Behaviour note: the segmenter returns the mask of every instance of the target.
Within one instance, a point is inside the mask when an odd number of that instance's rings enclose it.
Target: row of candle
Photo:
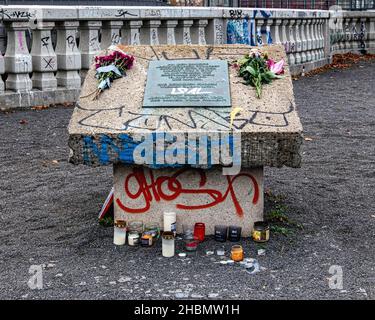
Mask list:
[[[153,245],[160,236],[160,228],[158,223],[148,223],[144,225],[142,221],[130,221],[128,226],[124,220],[118,220],[115,222],[114,235],[114,243],[117,245],[124,245],[127,237],[129,246],[135,246],[139,245],[149,247]],[[163,256],[168,257],[174,256],[175,252],[176,222],[176,214],[172,212],[166,212],[164,215],[164,231],[162,235],[162,252]],[[196,222],[193,229],[190,225],[183,225],[183,239],[185,242],[185,251],[196,251],[199,243],[205,240],[205,224],[201,222]],[[228,226],[219,225],[215,227],[215,241],[224,242],[228,239],[233,242],[238,242],[241,237],[241,227],[233,226]],[[269,237],[269,227],[267,223],[263,222],[255,222],[252,234],[253,241],[262,242],[268,241]],[[242,261],[243,257],[243,251],[241,246],[236,245],[232,247],[231,255],[234,261]],[[241,256],[240,251],[242,251],[242,259],[238,258]]]

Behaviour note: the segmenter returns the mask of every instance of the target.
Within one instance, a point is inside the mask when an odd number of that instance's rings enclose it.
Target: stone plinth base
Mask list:
[[[144,167],[125,166],[120,164],[114,166],[114,197],[115,219],[134,220],[141,220],[145,223],[150,222],[159,222],[163,228],[163,211],[174,211],[177,215],[177,232],[182,233],[183,224],[193,225],[197,222],[203,222],[206,226],[206,235],[214,235],[214,225],[234,225],[242,227],[242,236],[250,236],[254,221],[263,220],[263,168],[249,169],[243,169],[237,176],[223,176],[221,168],[207,170],[190,168],[176,169],[162,169],[154,170]]]

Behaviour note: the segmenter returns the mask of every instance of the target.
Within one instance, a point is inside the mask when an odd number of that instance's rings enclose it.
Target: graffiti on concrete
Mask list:
[[[14,11],[8,10],[1,8],[0,11],[0,15],[2,19],[6,18],[11,19],[23,19],[30,20],[33,16],[33,14],[29,11],[20,11],[18,10]]]
[[[128,10],[121,9],[120,8],[115,16],[116,17],[120,17],[133,16],[137,17],[137,15],[135,14],[130,13]]]
[[[208,187],[208,177],[206,171],[200,169],[190,168],[183,168],[170,175],[162,175],[155,177],[152,169],[138,168],[134,168],[124,179],[123,190],[126,202],[117,197],[115,200],[119,208],[125,212],[135,214],[148,212],[151,208],[152,202],[166,201],[167,202],[174,201],[176,209],[189,211],[194,210],[202,210],[214,207],[228,200],[232,202],[236,214],[241,217],[245,214],[238,197],[235,188],[236,180],[242,177],[248,180],[248,190],[249,198],[252,194],[251,200],[254,205],[258,204],[260,189],[258,183],[254,176],[249,173],[240,173],[234,176],[226,176],[226,179],[221,179],[222,186]],[[191,172],[195,173],[198,177],[197,185],[193,187],[186,185],[191,183],[190,179],[184,179],[184,173]],[[147,169],[148,173],[144,173]],[[138,203],[141,199],[141,204]]]
[[[114,137],[105,134],[101,134],[94,138],[89,135],[83,136],[83,145],[82,156],[84,164],[89,165],[96,163],[103,165],[111,164],[111,160],[125,164],[135,164],[146,165],[155,169],[167,167],[180,167],[184,165],[202,165],[207,167],[211,167],[216,164],[236,164],[240,161],[241,151],[240,144],[241,138],[240,134],[227,132],[207,134],[203,133],[198,136],[195,134],[185,136],[185,133],[151,132],[145,132],[134,137],[124,133]],[[197,136],[199,140],[197,143]]]
[[[227,44],[245,44],[255,46],[261,46],[265,43],[268,44],[272,44],[272,36],[270,27],[266,22],[266,26],[257,24],[256,21],[256,17],[260,18],[266,21],[273,15],[270,11],[260,10],[253,10],[253,14],[250,18],[248,14],[243,14],[242,10],[229,10],[229,14],[230,16],[227,23]],[[263,40],[263,36],[265,37],[265,41]]]
[[[353,35],[353,39],[358,42],[358,48],[362,50],[364,50],[366,49],[365,36],[366,30],[365,23],[363,22],[361,22],[360,29],[359,31],[357,30],[356,25],[353,25],[352,31]]]
[[[250,116],[243,117],[239,114],[234,120],[231,127],[230,114],[230,110],[226,111],[213,108],[195,109],[188,110],[185,118],[178,117],[170,113],[157,110],[151,113],[145,109],[138,112],[128,111],[125,105],[123,106],[109,110],[94,110],[84,109],[78,105],[78,109],[86,110],[91,112],[83,118],[79,120],[79,124],[86,127],[99,128],[97,124],[104,115],[113,119],[106,127],[100,126],[103,129],[125,131],[131,129],[149,130],[150,131],[158,130],[163,128],[184,130],[193,129],[205,129],[214,128],[217,130],[228,130],[232,129],[242,130],[248,125],[271,127],[286,127],[289,125],[287,115],[295,110],[291,102],[289,109],[283,112],[274,112],[255,110],[249,109]]]

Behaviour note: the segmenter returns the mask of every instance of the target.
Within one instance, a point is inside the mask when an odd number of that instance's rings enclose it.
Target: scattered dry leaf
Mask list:
[[[375,54],[363,54],[365,55],[359,54],[347,53],[345,54],[337,54],[333,56],[333,58],[332,63],[319,68],[317,68],[309,72],[305,73],[305,77],[311,77],[318,74],[325,72],[332,69],[346,69],[352,66],[352,65],[361,61],[367,61],[374,60],[375,58]],[[301,76],[300,74],[299,76],[295,76],[294,75],[293,80],[298,80]]]
[[[55,165],[59,164],[59,161],[57,160],[43,160],[42,163],[42,165],[46,167],[50,165]]]
[[[38,105],[40,106],[35,106],[30,109],[34,110],[38,110],[36,111],[47,109],[50,107],[46,105]]]
[[[23,125],[28,123],[28,121],[24,119],[20,120],[19,123]]]
[[[74,103],[70,102],[66,102],[62,104],[64,105],[62,106],[67,107],[74,107]]]
[[[307,141],[312,141],[313,139],[309,137],[305,137],[304,140]]]

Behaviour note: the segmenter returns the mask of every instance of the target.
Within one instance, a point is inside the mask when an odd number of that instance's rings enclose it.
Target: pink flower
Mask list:
[[[280,60],[279,62],[275,63],[275,61],[271,59],[268,59],[266,63],[267,63],[267,66],[270,71],[277,75],[285,73],[284,72],[284,67],[285,63],[284,59]]]
[[[240,68],[240,65],[239,64],[235,62],[236,63],[232,63],[232,67],[237,70],[241,69]]]

